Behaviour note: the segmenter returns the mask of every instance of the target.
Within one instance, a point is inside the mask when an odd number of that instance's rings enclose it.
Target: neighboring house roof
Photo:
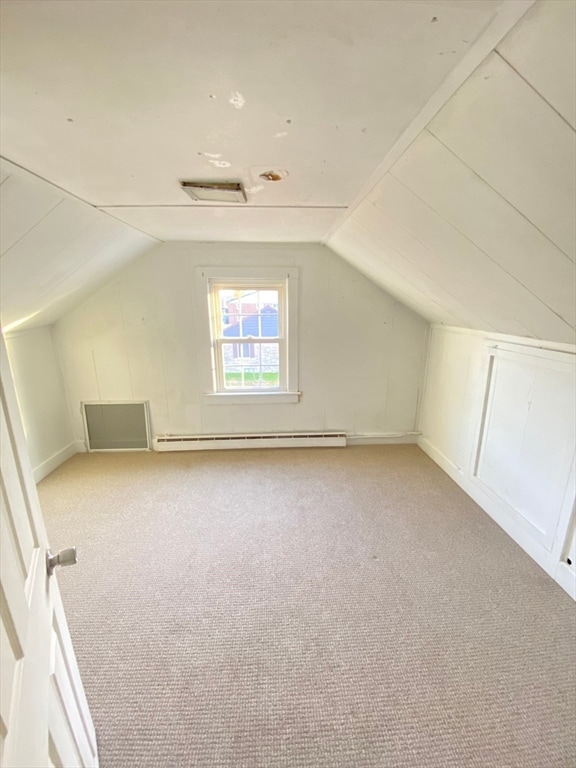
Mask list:
[[[261,311],[261,331],[259,330],[258,313],[243,317],[242,322],[236,322],[227,327],[222,334],[226,337],[246,337],[250,336],[255,337],[278,337],[278,313],[276,309],[270,306],[264,306]]]

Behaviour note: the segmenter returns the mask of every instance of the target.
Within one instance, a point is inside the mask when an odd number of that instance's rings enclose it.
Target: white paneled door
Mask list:
[[[1,341],[1,659],[0,725],[1,749],[0,764],[6,768],[97,767],[98,761],[95,733],[72,646],[55,575],[48,576],[46,565],[48,541],[30,465],[3,337]]]

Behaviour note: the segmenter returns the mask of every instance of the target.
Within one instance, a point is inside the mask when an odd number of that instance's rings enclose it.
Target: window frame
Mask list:
[[[196,312],[197,325],[204,330],[201,336],[208,342],[199,357],[203,362],[204,399],[207,404],[293,403],[299,402],[298,379],[298,270],[294,268],[247,267],[237,268],[224,267],[214,268],[199,267],[197,271],[197,306],[205,311]],[[279,290],[279,337],[224,337],[219,326],[220,310],[217,301],[217,291],[223,289],[240,289],[245,288]],[[244,389],[224,387],[222,345],[227,343],[240,344],[278,343],[280,354],[280,385],[274,388],[268,387]]]

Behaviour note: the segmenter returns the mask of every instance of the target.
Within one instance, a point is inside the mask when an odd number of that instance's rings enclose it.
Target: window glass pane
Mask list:
[[[231,337],[273,338],[279,336],[279,323],[278,319],[279,305],[279,290],[274,290],[250,288],[241,290],[225,289],[219,289],[217,293],[218,305],[221,317],[222,334],[224,338]]]
[[[280,387],[280,357],[279,344],[275,343],[264,343],[259,346],[261,346],[261,362],[262,378],[263,382],[262,386],[271,387]]]
[[[280,385],[280,360],[278,343],[260,343],[242,343],[238,344],[226,343],[222,344],[222,365],[224,380],[224,388],[231,389],[276,388]]]

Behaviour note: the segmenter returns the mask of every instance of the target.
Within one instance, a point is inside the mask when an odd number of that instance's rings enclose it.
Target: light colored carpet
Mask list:
[[[39,485],[52,547],[79,546],[79,564],[58,574],[82,675],[98,733],[102,768],[477,768],[573,768],[576,764],[575,605],[443,472],[415,446],[359,446],[343,449],[260,450],[169,454],[109,454],[77,455]]]

